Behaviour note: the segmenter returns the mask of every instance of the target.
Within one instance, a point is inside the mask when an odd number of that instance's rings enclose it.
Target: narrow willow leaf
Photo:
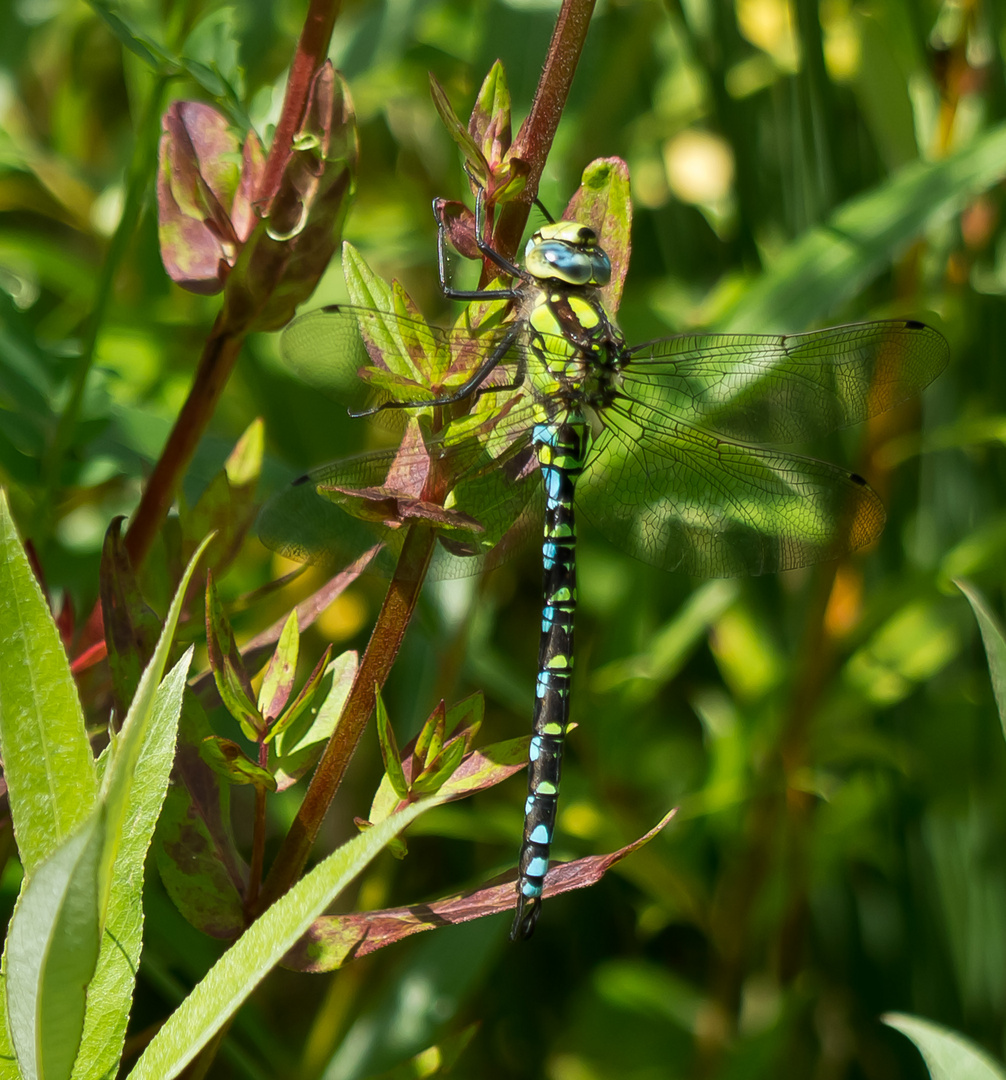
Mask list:
[[[169,609],[161,636],[150,662],[145,669],[130,708],[117,739],[117,745],[111,766],[105,773],[102,793],[108,812],[108,841],[102,854],[101,909],[105,912],[112,883],[112,867],[123,844],[123,832],[128,826],[126,811],[131,798],[137,765],[154,713],[155,698],[164,674],[188,586],[198,562],[211,540],[211,535],[202,542],[192,557],[183,575]],[[187,674],[191,648],[179,665]]]
[[[408,799],[409,785],[404,773],[401,757],[390,719],[382,699],[379,686],[376,686],[376,717],[379,742],[387,777],[393,790],[400,800]]]
[[[881,1017],[884,1023],[900,1031],[914,1043],[924,1059],[932,1080],[1006,1080],[1006,1069],[982,1049],[955,1032],[929,1021],[906,1014],[888,1013]]]
[[[438,804],[437,798],[416,804],[358,836],[325,859],[271,907],[226,952],[157,1033],[129,1075],[129,1080],[173,1080],[215,1035],[268,972],[297,941],[317,917],[390,841],[424,811]]]
[[[97,792],[95,766],[76,689],[59,635],[15,530],[4,493],[0,492],[0,645],[0,745],[20,860],[28,876],[80,826],[94,808]]]
[[[356,675],[358,655],[350,651],[337,656],[327,667],[319,691],[323,696],[320,705],[303,712],[288,726],[284,724],[275,741],[277,756],[274,773],[278,782],[278,790],[282,791],[293,784],[315,764],[336,727]]]
[[[969,602],[979,626],[987,656],[990,676],[1003,731],[1006,737],[1006,636],[998,619],[988,604],[984,596],[975,586],[964,580],[956,580],[955,583]]]
[[[292,691],[299,653],[299,635],[298,618],[296,612],[292,611],[285,623],[275,650],[265,672],[258,697],[258,710],[267,721],[273,720],[282,712]]]
[[[20,1071],[26,1080],[69,1080],[83,1031],[87,987],[97,963],[101,936],[99,873],[106,823],[104,807],[99,807],[75,834],[50,858],[38,867],[27,882],[11,922],[8,939],[6,989],[9,1026]]]
[[[131,783],[123,819],[128,825],[123,832],[114,866],[97,967],[89,985],[83,1035],[72,1080],[102,1080],[116,1073],[125,1038],[141,950],[144,919],[142,901],[145,860],[163,802],[173,764],[177,731],[191,653],[191,649],[163,680],[157,692]]]

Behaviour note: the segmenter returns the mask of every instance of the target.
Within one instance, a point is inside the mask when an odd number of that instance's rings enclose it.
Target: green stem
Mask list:
[[[316,769],[302,804],[272,866],[262,891],[259,909],[263,909],[288,890],[303,870],[326,813],[340,785],[350,761],[375,709],[375,687],[383,687],[396,657],[416,604],[433,551],[436,533],[429,526],[413,524],[409,529],[395,572],[336,729]]]

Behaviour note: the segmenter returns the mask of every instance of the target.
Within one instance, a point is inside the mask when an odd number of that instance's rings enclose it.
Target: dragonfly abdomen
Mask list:
[[[537,920],[554,829],[560,780],[562,754],[569,712],[569,696],[573,667],[573,636],[576,596],[574,491],[589,449],[589,431],[582,416],[573,413],[560,423],[536,425],[533,437],[547,498],[543,536],[544,594],[538,668],[529,759],[528,784],[523,840],[519,858],[518,907],[510,938],[529,938]]]

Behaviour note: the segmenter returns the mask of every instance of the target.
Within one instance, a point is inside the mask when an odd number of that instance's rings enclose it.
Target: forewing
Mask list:
[[[623,393],[663,414],[694,423],[735,439],[781,443],[805,440],[860,421],[887,410],[925,387],[944,369],[949,357],[949,346],[941,334],[918,321],[893,320],[855,324],[789,336],[742,334],[720,335],[685,335],[657,340],[633,348],[621,378]]]
[[[510,328],[497,320],[483,328],[463,325],[450,330],[430,326],[420,319],[347,305],[334,305],[302,314],[288,326],[281,337],[281,354],[287,366],[309,384],[358,412],[391,399],[421,401],[447,396],[464,382],[494,350]],[[518,363],[521,351],[519,344],[502,360],[501,373]]]
[[[687,424],[676,422],[642,403],[617,400],[605,413],[605,426],[578,486],[578,507],[616,547],[667,570],[681,570],[696,576],[719,577],[778,572],[831,559],[871,543],[881,532],[886,516],[880,499],[862,479],[826,462],[726,440]]]
[[[499,563],[521,544],[527,531],[527,505],[540,485],[529,438],[513,439],[503,452],[491,457],[484,444],[473,439],[456,446],[434,445],[433,450],[402,448],[357,456],[329,464],[297,479],[265,504],[256,523],[259,537],[267,547],[294,561],[320,563],[332,569],[345,566],[379,540],[384,546],[367,570],[387,577],[394,572],[408,526],[415,522],[437,528],[439,545],[428,575],[431,579],[464,576]],[[442,504],[430,494],[437,487],[436,470],[445,477],[449,492]]]

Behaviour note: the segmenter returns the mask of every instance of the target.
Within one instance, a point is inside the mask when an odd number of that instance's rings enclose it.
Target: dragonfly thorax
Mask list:
[[[599,245],[596,232],[589,227],[573,221],[560,221],[543,226],[532,235],[526,247],[524,263],[527,273],[539,280],[555,280],[571,286],[602,286],[610,282],[611,266],[609,257]]]

